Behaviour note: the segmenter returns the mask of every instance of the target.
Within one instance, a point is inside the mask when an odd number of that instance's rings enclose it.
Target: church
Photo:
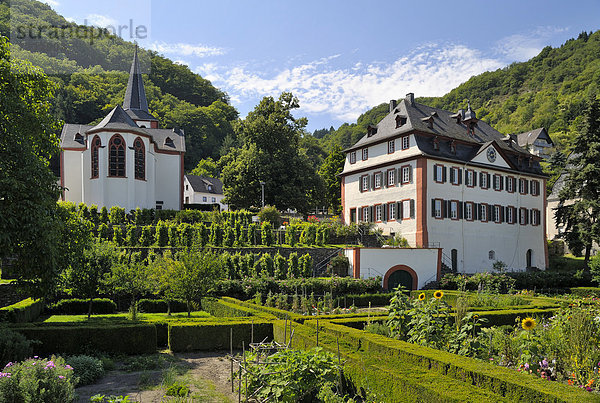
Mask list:
[[[73,124],[65,123],[60,136],[61,153],[60,158],[60,183],[63,188],[62,200],[101,207],[121,206],[127,211],[139,208],[171,209],[178,210],[183,207],[185,135],[182,129],[159,129],[159,122],[149,111],[136,47],[125,94],[123,106],[117,106],[111,110],[105,118],[96,125]]]

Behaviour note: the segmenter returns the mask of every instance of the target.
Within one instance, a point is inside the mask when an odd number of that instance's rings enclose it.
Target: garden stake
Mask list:
[[[234,380],[233,375],[234,377],[234,371],[233,354],[233,350],[232,346],[233,346],[232,338],[233,328],[230,328],[230,346],[231,366],[231,384],[232,394],[234,391]]]
[[[284,344],[286,343],[287,337],[287,319],[286,317],[284,328]]]
[[[318,318],[316,321],[316,347],[320,346],[319,345],[319,331]]]
[[[251,326],[251,343],[254,343],[253,335],[254,335],[253,323],[253,319],[252,321]]]
[[[241,393],[242,375],[242,371],[241,360],[239,363],[239,370],[238,389],[238,403],[241,403]]]

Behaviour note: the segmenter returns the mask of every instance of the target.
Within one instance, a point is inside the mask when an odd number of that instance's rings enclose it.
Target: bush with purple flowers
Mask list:
[[[0,372],[0,402],[32,402],[59,403],[72,402],[74,398],[74,387],[75,381],[72,368],[66,364],[63,358],[53,356],[49,359],[40,359],[36,357],[17,363],[9,362]]]

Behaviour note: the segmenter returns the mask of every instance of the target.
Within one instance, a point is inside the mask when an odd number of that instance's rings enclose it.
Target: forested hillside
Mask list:
[[[562,147],[568,147],[568,142],[579,129],[587,92],[592,88],[600,87],[600,31],[590,34],[583,32],[575,39],[571,39],[558,48],[546,47],[535,57],[526,62],[514,63],[507,67],[475,76],[442,97],[417,98],[417,102],[453,111],[466,107],[468,99],[479,117],[503,133],[519,133],[535,128],[546,127],[555,141]],[[325,135],[324,139],[328,144],[340,144],[345,148],[358,140],[366,131],[366,125],[377,123],[387,112],[387,104],[382,104],[366,112],[358,118],[357,123],[342,125],[336,130]]]
[[[11,27],[47,27],[47,32],[59,32],[59,36],[46,35],[27,41],[11,41],[11,56],[28,60],[40,67],[58,84],[54,107],[56,116],[67,122],[86,124],[100,120],[116,105],[122,103],[135,45],[116,36],[104,35],[91,41],[68,35],[68,31],[78,27],[53,11],[49,6],[32,0],[0,0],[0,35],[9,36]],[[206,157],[219,158],[225,138],[235,138],[231,123],[239,117],[236,109],[229,105],[227,96],[208,81],[190,71],[188,67],[178,65],[154,52],[140,49],[140,59],[146,62],[149,75],[144,79],[151,113],[158,117],[163,127],[183,126],[186,133],[187,152],[185,156],[185,167],[188,171],[194,168],[199,160]]]

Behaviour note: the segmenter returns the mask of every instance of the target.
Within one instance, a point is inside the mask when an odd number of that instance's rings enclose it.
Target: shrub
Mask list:
[[[286,227],[285,238],[285,243],[291,246],[295,246],[298,241],[297,229],[297,225],[291,224]]]
[[[315,245],[316,241],[317,224],[310,223],[306,225],[305,225],[304,229],[301,234],[300,239],[300,243],[307,245]]]
[[[88,309],[89,299],[63,299],[49,306],[49,311],[55,314],[75,315],[86,314],[88,313]],[[92,314],[114,314],[117,308],[116,304],[112,300],[105,298],[97,298],[92,300]]]
[[[139,241],[142,247],[148,247],[153,244],[152,230],[152,226],[143,226],[142,229],[141,236]]]
[[[186,223],[182,223],[179,225],[180,241],[180,245],[186,247],[191,247],[194,243],[194,227],[190,224]]]
[[[279,211],[273,206],[264,206],[257,215],[261,223],[267,222],[271,224],[272,227],[277,228],[281,225],[281,217]]]
[[[278,280],[282,280],[286,278],[287,276],[287,262],[285,258],[278,252],[277,253],[274,258],[274,277]]]
[[[98,236],[103,239],[106,240],[110,240],[110,231],[108,225],[104,223],[101,223],[98,228]]]
[[[262,244],[267,246],[271,246],[273,243],[273,233],[271,223],[266,221],[261,224],[261,236]]]
[[[212,222],[210,229],[210,244],[214,245],[215,246],[221,246],[222,244],[223,239],[222,230],[221,226],[217,223]]]
[[[180,243],[178,227],[174,225],[169,225],[168,229],[169,245],[169,246],[173,247],[177,247]]]
[[[125,221],[126,217],[124,208],[123,208],[116,206],[112,206],[110,209],[109,219],[110,223],[114,224],[115,225],[120,225],[125,223]]]
[[[257,234],[258,230],[257,225],[256,223],[251,223],[248,227],[248,243],[251,245],[256,245],[257,243]]]
[[[128,225],[127,234],[127,245],[133,247],[137,245],[138,243],[138,236],[139,238],[137,226],[133,225]]]
[[[168,305],[166,300],[160,299],[140,299],[138,303],[138,308],[140,312],[151,313],[166,313],[168,310]],[[169,303],[171,312],[187,312],[187,305],[182,301],[170,301]]]
[[[113,227],[113,237],[112,241],[117,245],[120,246],[124,246],[124,241],[123,230],[121,226],[122,225],[116,225],[114,226]]]
[[[77,385],[86,385],[94,383],[104,375],[104,368],[101,360],[85,355],[70,356],[66,361],[73,369],[74,376],[78,378]]]
[[[331,259],[327,266],[327,274],[334,276],[344,277],[349,275],[348,271],[349,267],[349,260],[346,256],[338,255]]]
[[[313,276],[313,261],[311,255],[307,253],[300,258],[299,263],[302,277],[308,278]]]
[[[31,356],[33,352],[32,342],[19,333],[13,331],[7,328],[0,328],[0,369],[9,362],[14,361],[19,361]]]
[[[165,395],[167,396],[180,397],[187,397],[190,391],[187,385],[183,383],[177,382],[167,387]]]
[[[7,321],[17,323],[32,322],[37,319],[44,309],[44,305],[42,300],[35,300],[28,298],[17,303],[6,307],[0,308],[0,321]]]
[[[228,247],[232,247],[234,245],[235,239],[235,233],[234,228],[233,228],[229,225],[228,225],[225,230],[225,234],[223,244],[224,242],[224,246]]]
[[[273,339],[273,327],[271,323],[255,321],[253,322],[247,321],[234,321],[222,323],[178,323],[170,325],[169,338],[169,348],[174,352],[190,351],[199,350],[206,351],[222,349],[228,349],[230,346],[230,333],[234,336],[232,342],[234,348],[241,349],[243,344],[246,348],[254,336],[254,341],[259,341],[266,338]]]
[[[288,262],[288,278],[298,278],[300,274],[300,270],[297,252],[294,252],[289,255]]]
[[[90,215],[90,219],[94,225],[98,225],[99,221],[98,209],[97,205],[91,205],[89,209]]]
[[[65,365],[64,359],[52,356],[50,360],[44,359],[31,359],[5,367],[0,378],[0,402],[30,402],[61,403],[74,401],[74,379],[73,372],[70,366]]]
[[[155,233],[156,240],[156,244],[160,247],[164,247],[168,245],[169,239],[169,228],[167,224],[163,221],[159,221],[156,227],[156,235]]]
[[[108,211],[106,207],[107,206],[103,206],[101,210],[99,219],[101,223],[103,223],[108,224],[109,220]]]

